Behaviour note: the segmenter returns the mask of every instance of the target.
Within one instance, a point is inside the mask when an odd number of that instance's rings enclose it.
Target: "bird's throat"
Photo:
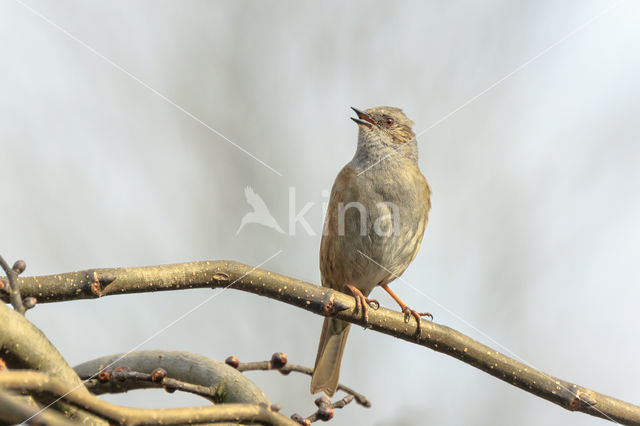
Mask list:
[[[350,165],[356,169],[364,170],[370,168],[380,166],[387,167],[400,164],[407,161],[417,165],[418,157],[417,143],[415,139],[403,144],[396,143],[389,137],[382,136],[378,133],[371,132],[366,130],[361,130],[359,135],[357,149]]]

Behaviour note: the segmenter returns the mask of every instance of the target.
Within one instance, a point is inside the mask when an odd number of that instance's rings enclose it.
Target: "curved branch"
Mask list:
[[[257,294],[281,301],[324,316],[333,315],[341,319],[364,326],[361,316],[354,313],[355,304],[353,298],[330,289],[317,286],[292,278],[232,261],[212,261],[148,267],[96,269],[70,273],[36,277],[18,277],[19,285],[23,295],[36,297],[40,303],[98,297],[109,295],[209,287],[214,288],[227,287]],[[456,358],[508,383],[572,411],[577,411],[625,424],[640,425],[640,407],[551,376],[496,351],[451,328],[423,320],[421,333],[416,335],[415,323],[405,323],[401,313],[381,308],[376,311],[370,309],[368,328],[424,346]]]
[[[175,389],[179,387],[171,385],[171,379],[205,388],[199,394],[216,403],[243,403],[271,405],[265,394],[257,386],[238,371],[221,362],[196,354],[180,351],[147,350],[106,356],[83,363],[73,368],[82,379],[94,377],[101,371],[107,367],[112,369],[121,368],[150,376],[158,367],[166,371],[166,376],[164,383],[155,383],[150,380],[138,380],[134,377],[123,377],[123,381],[113,379],[103,383],[93,380],[89,383],[91,392],[98,395],[105,393],[120,393],[135,389],[148,388],[156,388],[166,386]]]
[[[58,351],[49,341],[44,334],[22,315],[4,305],[0,305],[0,322],[2,326],[0,334],[0,352],[9,368],[26,368],[46,372],[63,383],[70,387],[77,388],[78,393],[89,393],[73,370]],[[38,402],[46,406],[54,403],[57,408],[79,421],[95,424],[102,424],[100,419],[76,409],[63,402],[58,402],[48,397],[37,397]]]
[[[125,407],[106,402],[87,392],[81,392],[52,377],[47,374],[33,371],[11,371],[0,374],[0,387],[7,389],[34,392],[46,392],[62,398],[71,404],[119,424],[134,425],[146,424],[151,425],[191,424],[217,422],[255,422],[271,425],[298,425],[294,421],[272,410],[270,406],[255,404],[224,404],[209,406],[163,409],[145,409]]]
[[[18,395],[7,392],[0,392],[0,423],[7,424],[20,424],[26,419],[32,418],[32,424],[45,424],[51,426],[64,426],[81,425],[56,411],[47,409],[43,411],[40,406],[36,404],[34,400],[27,396]]]

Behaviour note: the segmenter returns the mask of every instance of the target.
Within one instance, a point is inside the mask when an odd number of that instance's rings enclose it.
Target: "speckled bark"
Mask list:
[[[361,316],[354,314],[354,300],[350,296],[292,278],[232,261],[212,261],[148,267],[96,269],[71,273],[36,277],[20,277],[18,280],[23,297],[36,296],[40,303],[101,297],[109,295],[208,287],[215,288],[223,287],[250,292],[284,302],[321,315],[331,315],[356,324],[364,325]],[[416,326],[414,320],[406,324],[401,313],[381,308],[369,311],[369,328],[452,356],[512,385],[552,402],[568,410],[579,411],[623,424],[640,425],[640,407],[562,380],[534,369],[486,346],[451,328],[423,320],[421,335],[415,336]]]

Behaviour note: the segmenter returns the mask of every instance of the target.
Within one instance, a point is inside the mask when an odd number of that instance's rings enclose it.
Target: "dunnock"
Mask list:
[[[354,158],[339,172],[332,189],[320,251],[320,266],[323,286],[355,295],[357,312],[361,309],[366,323],[368,306],[377,302],[367,297],[373,288],[379,285],[389,293],[400,306],[406,320],[415,316],[420,332],[420,317],[431,314],[417,312],[411,309],[388,288],[388,284],[403,273],[417,253],[426,227],[430,205],[430,187],[418,167],[417,141],[411,128],[413,124],[399,108],[380,106],[363,111],[353,108],[358,118],[352,118],[359,126],[357,149]],[[331,396],[335,393],[338,383],[340,364],[349,330],[350,323],[328,316],[324,321],[311,383],[311,393],[322,391]]]

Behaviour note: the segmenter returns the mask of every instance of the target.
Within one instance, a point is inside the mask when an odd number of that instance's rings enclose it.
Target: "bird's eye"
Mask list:
[[[388,117],[387,119],[386,117],[386,123],[387,127],[389,127],[393,125],[394,124],[394,120],[392,118]]]

